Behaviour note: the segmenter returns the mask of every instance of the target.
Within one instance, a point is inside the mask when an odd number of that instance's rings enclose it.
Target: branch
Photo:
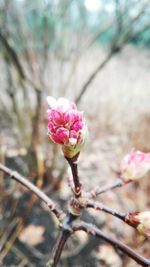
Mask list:
[[[47,263],[46,267],[56,267],[62,253],[63,248],[67,240],[71,234],[71,233],[67,231],[61,230],[61,231],[58,237],[55,245],[52,252],[52,256],[51,260]]]
[[[78,154],[71,158],[65,157],[70,166],[72,173],[74,185],[74,193],[77,198],[81,196],[81,184],[79,180],[78,173],[78,165],[77,161],[79,154],[78,152]]]
[[[27,82],[30,85],[35,88],[35,91],[37,91],[41,92],[42,90],[42,88],[41,88],[35,84],[34,83],[33,81],[26,76],[25,72],[21,63],[18,56],[16,51],[15,50],[10,44],[8,41],[6,36],[2,33],[2,29],[0,27],[0,41],[2,44],[13,64],[19,76],[22,80]]]
[[[58,237],[55,245],[53,249],[52,254],[51,260],[47,263],[46,267],[56,267],[62,253],[63,248],[67,240],[71,235],[73,233],[72,226],[73,222],[79,217],[69,213],[63,218],[63,219],[60,225],[61,229],[61,231]]]
[[[73,173],[69,174],[68,173],[67,180],[68,185],[73,193],[74,193],[74,184],[72,174]]]
[[[117,178],[119,179],[117,179],[111,183],[107,185],[102,186],[98,186],[94,188],[94,189],[89,192],[88,193],[89,198],[96,198],[98,195],[108,191],[112,189],[113,189],[124,186],[126,184],[128,184],[123,181],[124,180]]]
[[[26,78],[25,75],[24,71],[22,67],[17,54],[13,48],[12,48],[8,42],[6,37],[2,34],[1,29],[0,32],[0,40],[2,44],[6,50],[6,51],[10,57],[20,77],[24,80]]]
[[[137,227],[137,223],[136,223],[129,218],[132,218],[132,215],[137,213],[136,211],[127,213],[120,212],[116,210],[109,207],[108,207],[102,203],[91,200],[87,200],[86,207],[87,208],[92,208],[96,210],[103,211],[107,213],[112,215],[112,216],[116,217],[121,220],[125,223],[134,228],[137,230],[136,227]]]
[[[150,260],[140,255],[134,251],[126,245],[121,242],[120,242],[109,235],[109,237],[95,226],[95,225],[90,224],[83,221],[79,222],[81,223],[76,224],[73,228],[74,231],[78,231],[81,230],[89,234],[90,235],[95,236],[102,239],[103,240],[109,243],[114,247],[118,249],[123,252],[123,253],[127,255],[135,261],[142,266],[150,266]]]
[[[88,208],[94,208],[96,210],[103,211],[112,215],[120,219],[125,222],[126,222],[126,217],[128,214],[120,212],[116,210],[110,208],[106,206],[99,202],[96,202],[92,200],[88,200],[86,206]]]
[[[61,220],[64,213],[46,194],[39,189],[26,178],[18,173],[18,172],[12,170],[8,168],[0,163],[0,171],[2,171],[6,174],[10,176],[10,178],[18,182],[27,188],[32,192],[39,198],[44,202],[45,202],[51,211],[57,218],[59,221]]]
[[[118,32],[118,29],[117,32],[114,37],[111,44],[111,49],[107,56],[106,57],[98,66],[90,76],[85,83],[81,89],[80,93],[79,94],[76,98],[75,102],[78,103],[79,103],[83,95],[87,90],[90,84],[92,83],[96,76],[105,66],[116,53],[120,52],[129,41],[133,39],[132,38],[138,34],[138,33],[129,34],[130,30],[126,33],[121,43],[119,44],[117,44],[120,36],[120,28]],[[141,10],[132,20],[128,25],[125,25],[125,29],[129,28],[127,27],[131,28],[131,24],[132,26],[134,22],[136,22],[144,13],[146,9],[147,11],[147,7],[149,3],[149,1],[147,1],[143,6]],[[142,30],[139,31],[143,31],[143,28]],[[113,23],[112,24],[113,26]]]

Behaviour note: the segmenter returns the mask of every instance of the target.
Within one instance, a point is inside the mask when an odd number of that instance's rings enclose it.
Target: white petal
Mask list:
[[[68,99],[63,98],[59,98],[58,101],[58,106],[62,112],[68,111],[67,110],[69,107],[70,103]]]
[[[77,139],[73,138],[69,138],[69,144],[73,146],[76,145],[77,141]]]
[[[48,96],[47,99],[48,105],[49,103],[50,108],[54,108],[57,107],[57,103],[56,99],[50,96]]]

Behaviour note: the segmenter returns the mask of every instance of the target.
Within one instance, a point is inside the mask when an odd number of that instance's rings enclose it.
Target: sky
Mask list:
[[[84,4],[88,11],[93,12],[93,13],[99,10],[100,8],[101,10],[102,4],[101,0],[84,0]],[[105,10],[110,13],[113,11],[114,7],[115,6],[111,3],[107,3],[106,5],[105,3]]]

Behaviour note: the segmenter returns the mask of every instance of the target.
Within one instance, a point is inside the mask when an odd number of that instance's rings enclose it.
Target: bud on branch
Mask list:
[[[139,151],[134,151],[134,150],[130,152],[132,153],[126,155],[123,160],[121,164],[121,178],[126,182],[128,182],[132,180],[136,180],[144,176],[150,169],[150,153],[146,153]]]
[[[71,102],[67,99],[63,98],[60,98],[57,100],[52,97],[48,96],[47,101],[49,105],[48,114],[48,132],[49,136],[54,143],[62,145],[62,149],[65,157],[70,158],[74,157],[77,153],[79,153],[85,141],[87,134],[87,128],[84,117],[83,116],[83,112],[78,111],[76,106],[75,103]]]
[[[135,227],[141,234],[150,239],[150,211],[145,211],[143,212],[134,212],[129,214],[126,219],[126,222]]]

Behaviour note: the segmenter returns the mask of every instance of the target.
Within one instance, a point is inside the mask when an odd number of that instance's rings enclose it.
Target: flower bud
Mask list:
[[[135,180],[140,178],[144,176],[150,169],[150,153],[146,153],[139,151],[131,151],[131,153],[125,156],[121,164],[121,176],[124,181],[127,182],[131,180]]]
[[[143,235],[148,238],[150,238],[150,211],[146,211],[142,212],[134,212],[129,215],[126,219],[126,222],[133,226]]]
[[[144,235],[148,238],[150,238],[150,211],[146,211],[144,212],[140,212],[136,217],[136,218],[139,222],[139,225],[138,225],[137,229],[140,233]]]
[[[76,106],[75,103],[71,102],[67,99],[63,98],[60,98],[57,100],[52,97],[48,96],[47,101],[49,106],[48,113],[48,132],[49,136],[54,143],[62,145],[62,149],[65,157],[71,158],[75,156],[75,155],[79,153],[84,143],[87,136],[87,128],[84,117],[83,116],[83,112],[78,111]]]

